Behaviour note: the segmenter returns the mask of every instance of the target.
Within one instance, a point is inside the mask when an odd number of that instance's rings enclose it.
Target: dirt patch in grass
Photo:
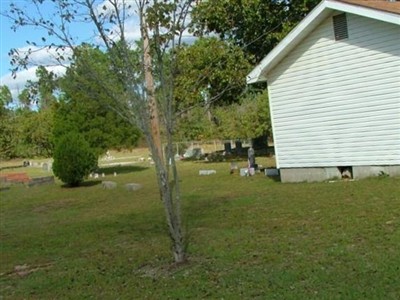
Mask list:
[[[31,274],[32,273],[42,270],[48,269],[52,267],[54,263],[44,263],[46,264],[34,265],[27,265],[29,264],[18,265],[14,266],[13,270],[8,272],[0,273],[0,277],[4,276],[17,277],[25,277]]]

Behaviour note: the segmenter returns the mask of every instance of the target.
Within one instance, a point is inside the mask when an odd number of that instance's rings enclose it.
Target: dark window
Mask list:
[[[334,33],[335,39],[336,41],[348,38],[348,31],[346,15],[344,12],[343,14],[341,14],[333,16],[333,23]]]

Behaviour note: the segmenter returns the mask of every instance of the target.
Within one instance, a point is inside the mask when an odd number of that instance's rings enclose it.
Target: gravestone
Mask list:
[[[238,166],[236,162],[231,162],[230,167],[230,174],[236,173],[235,172],[237,169],[238,171]]]
[[[229,142],[225,142],[224,145],[224,150],[226,154],[228,154],[232,152],[232,150],[231,143]]]
[[[255,157],[255,153],[253,148],[251,146],[248,150],[248,158],[249,168],[255,168],[256,166]]]
[[[129,191],[134,191],[138,190],[142,188],[142,185],[137,183],[129,183],[125,185],[125,188]]]
[[[42,170],[47,171],[51,171],[52,167],[52,163],[50,162],[46,162],[42,164]]]
[[[27,184],[28,187],[36,186],[41,185],[53,184],[55,183],[55,179],[54,176],[46,176],[44,177],[40,177],[32,178]]]
[[[102,181],[102,187],[105,189],[112,189],[116,188],[117,184],[116,182],[110,181]]]
[[[238,140],[236,141],[235,142],[235,148],[236,154],[240,155],[241,154],[243,150],[242,143],[242,142]]]
[[[248,172],[249,174],[249,169],[247,168],[240,168],[240,176],[248,176],[249,175]]]
[[[265,168],[265,172],[264,170],[266,176],[279,176],[279,170],[276,168]]]
[[[199,175],[207,175],[216,174],[216,170],[199,170]]]

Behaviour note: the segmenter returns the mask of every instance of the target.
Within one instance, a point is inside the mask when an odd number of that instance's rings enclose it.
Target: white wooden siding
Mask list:
[[[400,165],[400,26],[350,14],[346,14],[350,38],[335,42],[331,16],[325,20],[267,75],[278,168],[305,167],[378,165]]]

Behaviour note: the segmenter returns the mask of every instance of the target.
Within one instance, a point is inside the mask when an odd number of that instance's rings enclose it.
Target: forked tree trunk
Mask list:
[[[147,138],[151,150],[157,173],[157,178],[161,199],[164,206],[168,228],[172,243],[172,247],[175,263],[183,263],[186,259],[184,236],[182,230],[179,188],[177,187],[178,183],[178,178],[175,163],[171,154],[172,152],[168,151],[166,160],[162,146],[160,131],[159,115],[155,96],[154,81],[152,71],[152,65],[147,26],[144,19],[144,14],[142,14],[142,19],[141,30],[143,41],[144,66],[147,100],[148,102],[150,134]],[[172,143],[171,133],[167,132],[168,149]],[[171,166],[173,168],[172,177],[170,181],[171,171],[170,173]]]
[[[158,175],[161,182],[161,196],[164,206],[170,235],[172,243],[172,248],[174,259],[176,263],[183,263],[186,259],[184,236],[182,229],[181,219],[179,209],[177,212],[177,203],[174,203],[174,190],[173,183],[169,183],[166,175],[161,171]]]

